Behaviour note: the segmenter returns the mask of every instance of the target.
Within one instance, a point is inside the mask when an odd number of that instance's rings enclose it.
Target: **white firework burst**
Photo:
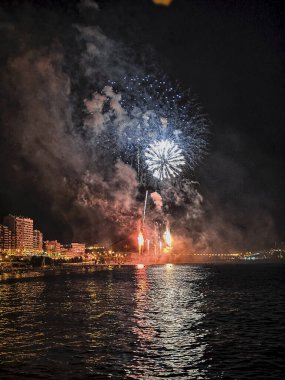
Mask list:
[[[177,176],[181,173],[182,169],[185,164],[185,159],[182,151],[176,143],[170,140],[161,140],[153,143],[148,146],[145,152],[146,161],[145,161],[149,171],[151,171],[153,176],[159,180],[170,179]]]

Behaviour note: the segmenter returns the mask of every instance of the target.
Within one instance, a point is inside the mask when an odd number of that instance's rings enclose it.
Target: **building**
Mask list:
[[[33,245],[34,251],[41,252],[43,251],[43,234],[38,230],[33,230]]]
[[[61,253],[62,246],[61,245],[57,240],[51,241],[48,240],[44,242],[44,250],[47,254],[52,255],[60,255]]]
[[[79,243],[71,243],[70,250],[75,256],[83,256],[85,253],[85,244]]]
[[[12,247],[12,234],[8,227],[1,224],[0,225],[0,251],[10,251]]]
[[[12,241],[13,239],[12,249],[23,251],[24,250],[29,251],[33,251],[33,221],[32,219],[19,216],[15,216],[10,214],[4,218],[4,225],[8,227],[12,234]]]
[[[62,251],[65,256],[72,258],[78,257],[82,257],[85,253],[85,244],[79,243],[72,243],[68,245],[66,245]]]

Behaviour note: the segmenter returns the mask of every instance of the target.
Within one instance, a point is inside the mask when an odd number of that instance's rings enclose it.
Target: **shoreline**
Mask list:
[[[50,273],[54,273],[58,272],[59,276],[62,272],[66,272],[74,270],[87,270],[98,271],[118,269],[124,267],[136,267],[139,265],[144,265],[138,269],[146,268],[150,266],[163,266],[170,264],[179,266],[180,265],[245,265],[278,264],[284,264],[285,260],[280,259],[278,260],[257,260],[251,261],[247,260],[231,261],[196,261],[188,262],[166,263],[128,263],[118,264],[112,263],[108,264],[72,263],[65,263],[60,265],[35,267],[28,266],[22,267],[16,267],[0,268],[0,282],[9,278],[14,279],[21,278],[40,277]]]

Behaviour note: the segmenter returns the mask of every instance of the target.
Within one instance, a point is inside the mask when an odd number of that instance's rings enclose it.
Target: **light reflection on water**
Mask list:
[[[58,270],[33,278],[6,278],[0,282],[0,378],[13,379],[21,377],[52,379],[61,377],[65,379],[73,378],[84,379],[89,376],[101,379],[155,379],[172,377],[179,379],[280,379],[284,371],[283,356],[277,354],[282,351],[285,336],[280,324],[285,318],[284,266],[216,266],[166,265],[140,268],[130,267],[103,271],[99,271],[76,268],[70,271]]]
[[[188,268],[178,267],[159,266],[146,268],[136,270],[136,290],[135,294],[136,306],[134,312],[132,331],[136,337],[137,348],[128,372],[130,378],[161,376],[166,373],[181,378],[197,378],[204,373],[197,366],[202,359],[206,344],[202,344],[205,333],[199,327],[203,314],[200,309],[203,298],[203,294],[197,290],[195,283],[205,277],[206,273],[201,273],[197,267]],[[180,274],[185,269],[185,276]]]

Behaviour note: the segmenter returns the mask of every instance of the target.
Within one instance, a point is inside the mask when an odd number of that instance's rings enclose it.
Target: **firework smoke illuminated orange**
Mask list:
[[[153,0],[153,3],[159,5],[169,6],[172,2],[174,0]]]

